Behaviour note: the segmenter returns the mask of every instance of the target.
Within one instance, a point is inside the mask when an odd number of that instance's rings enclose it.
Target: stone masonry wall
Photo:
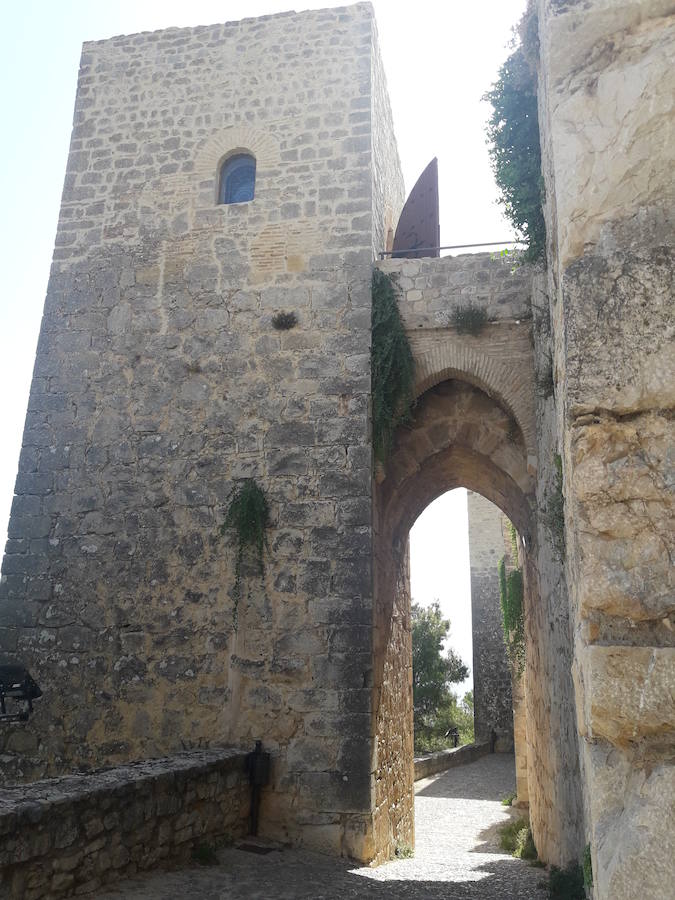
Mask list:
[[[374,751],[376,760],[374,826],[377,855],[373,861],[378,864],[393,858],[398,849],[414,846],[414,738],[412,688],[412,637],[409,550],[407,538],[402,544],[395,540],[378,514],[375,520],[374,588],[375,610],[373,692],[374,696],[376,739]]]
[[[530,816],[535,842],[541,857],[563,867],[580,858],[584,843],[584,821],[581,791],[575,695],[571,674],[573,657],[568,586],[565,572],[558,502],[560,486],[557,462],[559,449],[555,426],[558,395],[551,383],[551,353],[547,295],[544,289],[545,276],[541,273],[534,275],[532,287],[534,352],[536,371],[537,442],[539,458],[536,498],[538,512],[535,539],[530,551],[524,554],[525,612],[527,651],[525,680],[526,722]]]
[[[445,378],[460,377],[488,391],[514,418],[523,435],[530,471],[536,472],[536,445],[531,327],[531,273],[526,268],[514,269],[511,261],[488,253],[481,253],[418,260],[388,259],[377,261],[378,268],[397,277],[400,290],[400,312],[411,342],[416,362],[416,392],[420,394]],[[484,310],[489,322],[478,336],[456,333],[452,315],[468,305]]]
[[[504,642],[499,590],[498,563],[505,554],[503,527],[504,516],[498,508],[479,494],[469,491],[467,497],[469,532],[473,656],[474,708],[474,724],[476,741],[489,741],[492,730],[496,733],[501,751],[513,750],[513,708],[510,670]]]
[[[674,844],[672,824],[675,784],[672,750],[675,740],[675,609],[672,586],[673,526],[672,464],[674,392],[672,295],[675,192],[672,176],[675,20],[672,3],[662,0],[602,0],[564,4],[541,0],[537,6],[540,44],[539,97],[546,198],[553,364],[558,402],[556,433],[564,475],[566,557],[574,641],[574,673],[586,811],[586,838],[591,844],[596,900],[619,900],[640,895],[660,900],[672,895]]]
[[[363,858],[368,852],[374,779],[372,710],[371,487],[369,332],[371,262],[388,214],[397,217],[402,188],[369,3],[344,8],[278,15],[219,25],[118,37],[84,46],[61,213],[30,398],[0,590],[0,646],[5,657],[25,663],[46,692],[29,726],[2,732],[2,752],[9,776],[32,778],[225,741],[248,747],[259,737],[274,755],[273,782],[263,796],[261,820],[268,834]],[[258,479],[270,502],[271,526],[264,578],[245,565],[238,631],[233,618],[235,542],[218,534],[232,491],[246,476]],[[218,163],[237,149],[250,151],[258,161],[253,202],[216,206]],[[299,323],[291,331],[276,332],[270,320],[279,311],[295,312]]]
[[[187,864],[199,844],[215,845],[222,839],[232,840],[247,834],[250,790],[244,771],[244,755],[233,750],[215,749],[191,752],[83,776],[73,776],[39,782],[34,785],[0,789],[0,889],[7,900],[53,900],[96,891],[101,886],[150,868]]]

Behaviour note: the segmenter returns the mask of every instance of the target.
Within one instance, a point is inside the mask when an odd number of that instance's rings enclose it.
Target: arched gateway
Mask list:
[[[521,535],[526,579],[526,619],[528,623],[530,681],[535,687],[542,677],[541,662],[548,654],[539,645],[534,611],[540,602],[536,489],[535,360],[528,276],[488,253],[454,258],[385,261],[379,264],[401,287],[400,309],[410,340],[416,364],[416,403],[412,424],[399,430],[394,450],[376,480],[374,517],[375,683],[378,800],[375,827],[380,855],[384,860],[394,847],[414,840],[412,817],[413,781],[409,749],[413,741],[409,667],[411,663],[408,533],[417,516],[439,495],[460,485],[485,496],[509,517]],[[537,806],[539,797],[565,793],[566,788],[544,780],[531,791],[532,816],[539,846],[553,853],[560,853],[559,823]],[[556,701],[532,688],[529,702],[539,722],[566,715],[567,710],[555,709]],[[451,324],[467,306],[484,310],[486,322],[475,334],[462,334]],[[549,731],[529,742],[532,761],[542,771],[534,757],[548,742]],[[572,806],[560,818],[572,822],[577,800],[572,794]],[[566,676],[567,705],[571,694],[571,680]],[[563,647],[564,658],[570,659],[570,646]],[[565,685],[564,662],[558,675]]]

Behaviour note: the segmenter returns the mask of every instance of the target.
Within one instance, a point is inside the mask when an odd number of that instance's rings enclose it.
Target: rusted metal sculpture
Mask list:
[[[423,171],[409,195],[401,214],[395,235],[391,254],[393,258],[405,258],[438,257],[440,248],[439,203],[438,182],[438,169],[437,158],[434,158]]]

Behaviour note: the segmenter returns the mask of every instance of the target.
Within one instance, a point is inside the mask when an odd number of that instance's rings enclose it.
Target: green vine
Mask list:
[[[244,554],[247,550],[255,559],[257,572],[261,577],[264,573],[264,550],[267,545],[266,532],[269,522],[269,506],[263,491],[253,479],[246,479],[234,492],[225,519],[221,527],[221,534],[225,535],[228,530],[234,530],[237,537],[237,551],[235,567],[235,582],[233,590],[234,608],[232,613],[235,631],[238,623],[238,607],[241,596],[241,571]]]
[[[584,885],[589,893],[593,885],[593,876],[591,852],[590,844],[587,844],[584,849],[582,861],[582,868]]]
[[[371,351],[373,443],[376,461],[384,462],[390,453],[396,428],[410,421],[414,397],[414,361],[412,351],[399,312],[395,282],[393,276],[374,269],[372,279],[372,344]]]
[[[524,594],[522,569],[516,568],[506,574],[506,557],[502,557],[498,566],[500,590],[500,600],[504,638],[508,657],[517,676],[521,675],[524,670],[525,662],[525,638],[524,615]]]
[[[566,550],[564,504],[562,461],[561,456],[556,453],[553,458],[555,468],[553,476],[551,489],[547,492],[543,520],[550,533],[554,550],[560,561],[564,561]]]
[[[528,246],[522,257],[526,263],[545,259],[546,233],[542,208],[543,190],[537,99],[537,83],[535,67],[532,63],[537,56],[538,38],[536,31],[536,15],[529,13],[524,19],[520,29],[523,39],[499,70],[498,80],[482,98],[492,105],[493,111],[487,124],[487,138],[492,165],[505,215]]]
[[[511,546],[512,556],[514,566],[518,565],[519,558],[518,549],[518,532],[512,522],[508,521],[508,529]]]

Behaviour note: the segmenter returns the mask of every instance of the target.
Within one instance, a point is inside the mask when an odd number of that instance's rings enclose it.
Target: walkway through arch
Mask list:
[[[435,498],[453,488],[463,486],[480,493],[506,513],[527,543],[531,543],[535,485],[527,465],[527,451],[522,431],[501,404],[475,385],[453,378],[434,385],[419,397],[412,427],[399,432],[394,452],[380,474],[375,503],[375,651],[376,779],[375,842],[378,862],[390,857],[396,846],[414,843],[411,666],[409,562],[408,533],[414,521]]]

